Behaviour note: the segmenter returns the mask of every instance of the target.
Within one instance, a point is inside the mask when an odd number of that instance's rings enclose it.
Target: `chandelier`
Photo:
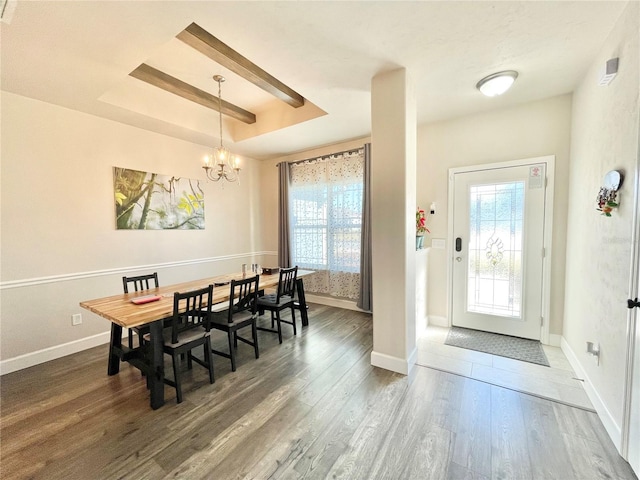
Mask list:
[[[215,75],[212,79],[218,83],[218,100],[220,144],[219,147],[215,148],[212,155],[205,156],[203,168],[205,169],[206,175],[209,180],[216,182],[222,179],[231,182],[238,181],[240,172],[239,159],[237,156],[232,156],[230,151],[223,145],[222,126],[222,111],[221,88],[221,83],[225,81],[224,77],[220,75]]]

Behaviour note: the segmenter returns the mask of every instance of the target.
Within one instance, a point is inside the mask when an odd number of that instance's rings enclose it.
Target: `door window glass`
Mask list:
[[[502,316],[521,318],[523,273],[522,269],[523,257],[523,227],[525,182],[517,182],[470,186],[470,193],[469,226],[470,224],[467,305],[467,311]]]

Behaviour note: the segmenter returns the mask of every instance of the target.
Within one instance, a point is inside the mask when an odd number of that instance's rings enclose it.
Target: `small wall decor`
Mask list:
[[[424,210],[417,206],[416,215],[416,250],[424,248],[424,237],[425,233],[430,233],[429,229],[426,226],[426,215]]]
[[[617,199],[617,193],[623,181],[623,175],[621,171],[612,170],[606,174],[603,181],[604,185],[600,189],[597,199],[598,209],[604,215],[611,218],[611,213],[613,209],[619,206],[619,203]]]
[[[114,167],[114,187],[116,214],[116,229],[146,229],[150,230],[165,229],[204,229],[204,193],[198,180],[182,178],[122,168]]]

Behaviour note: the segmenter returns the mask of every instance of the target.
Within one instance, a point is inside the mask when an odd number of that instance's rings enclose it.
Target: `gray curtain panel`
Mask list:
[[[364,144],[364,171],[363,194],[363,213],[361,235],[360,282],[360,294],[357,302],[357,306],[366,311],[372,311],[372,263],[371,240],[371,143]]]
[[[290,164],[287,162],[282,162],[278,164],[279,182],[278,224],[278,266],[285,268],[290,267],[291,261],[289,215],[288,202],[289,204],[289,192]]]

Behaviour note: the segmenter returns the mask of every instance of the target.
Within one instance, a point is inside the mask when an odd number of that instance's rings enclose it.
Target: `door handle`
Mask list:
[[[457,252],[461,252],[462,248],[462,241],[460,237],[457,237],[455,241],[455,251]]]

